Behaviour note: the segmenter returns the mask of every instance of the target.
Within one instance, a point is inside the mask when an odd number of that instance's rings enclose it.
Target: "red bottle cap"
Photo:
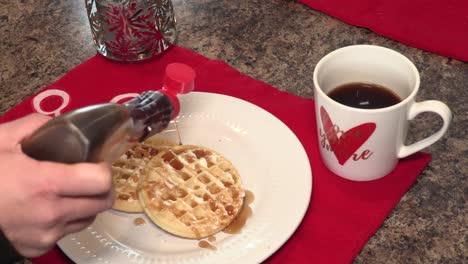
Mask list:
[[[184,94],[189,92],[193,90],[194,88],[195,71],[189,66],[185,64],[179,63],[171,63],[166,68],[165,75],[163,83],[163,90],[166,90],[171,93],[176,94]]]
[[[161,92],[165,94],[169,97],[171,101],[173,106],[173,110],[172,119],[178,115],[180,111],[180,104],[176,94],[184,94],[193,91],[194,88],[195,72],[191,67],[185,64],[179,63],[172,63],[167,66],[166,69]]]

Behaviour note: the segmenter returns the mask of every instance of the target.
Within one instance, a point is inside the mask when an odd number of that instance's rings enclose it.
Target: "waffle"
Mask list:
[[[159,137],[152,137],[141,143],[136,143],[130,148],[117,160],[112,165],[112,172],[114,187],[116,194],[114,203],[112,208],[116,210],[133,213],[142,213],[143,209],[138,199],[137,190],[141,171],[151,159],[152,157],[157,155],[158,151],[157,147],[166,146],[173,146],[177,145],[176,143]]]
[[[237,215],[242,207],[245,194],[239,175],[233,164],[220,154],[206,147],[190,145],[158,148],[159,152],[147,165],[144,170],[140,188],[138,192],[140,201],[145,212],[154,223],[167,232],[182,237],[200,239],[215,234],[229,225]]]

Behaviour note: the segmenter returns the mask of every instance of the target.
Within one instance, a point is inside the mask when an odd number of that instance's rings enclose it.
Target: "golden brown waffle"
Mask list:
[[[143,212],[143,209],[138,199],[137,190],[141,171],[151,159],[158,154],[158,147],[165,146],[173,146],[177,145],[176,143],[159,137],[152,137],[141,143],[136,143],[130,148],[117,160],[112,165],[112,170],[114,186],[116,196],[113,208],[114,209],[126,212],[139,213]]]
[[[200,239],[215,234],[229,225],[237,215],[242,206],[245,193],[238,173],[233,164],[220,154],[206,147],[190,145],[167,147],[158,148],[159,152],[147,165],[144,170],[140,188],[138,193],[145,212],[155,224],[168,232],[181,237]]]

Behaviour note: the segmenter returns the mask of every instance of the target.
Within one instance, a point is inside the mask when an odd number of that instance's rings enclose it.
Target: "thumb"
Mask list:
[[[13,121],[0,125],[0,148],[7,148],[11,149],[15,147],[21,140],[30,135],[41,126],[51,119],[50,117],[35,113],[31,114]]]

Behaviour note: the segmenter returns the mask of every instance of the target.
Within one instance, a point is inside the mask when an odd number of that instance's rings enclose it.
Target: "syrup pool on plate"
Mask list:
[[[146,222],[143,218],[139,217],[134,220],[134,224],[137,226],[140,226],[146,224]]]
[[[203,240],[199,242],[198,245],[201,248],[203,248],[211,250],[216,250],[218,249],[207,241]]]
[[[255,197],[253,193],[251,191],[247,190],[245,192],[244,204],[240,212],[239,213],[229,226],[226,227],[223,231],[224,233],[233,234],[238,234],[245,225],[247,220],[251,215],[252,217],[252,210],[250,206],[250,204],[254,201]]]
[[[246,195],[244,199],[244,204],[241,210],[234,220],[233,220],[231,224],[224,229],[223,232],[229,234],[239,234],[245,225],[248,218],[252,216],[252,210],[250,204],[254,201],[255,197],[252,191],[246,190]],[[217,248],[210,243],[216,242],[216,236],[211,236],[206,239],[209,241],[203,240],[199,241],[198,246],[202,248],[213,250],[217,250]]]

